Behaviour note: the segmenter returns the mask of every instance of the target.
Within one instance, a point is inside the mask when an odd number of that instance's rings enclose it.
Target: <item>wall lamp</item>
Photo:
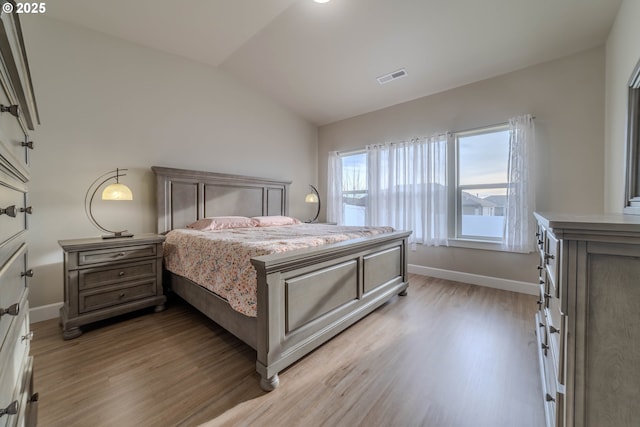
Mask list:
[[[85,211],[91,223],[97,228],[109,234],[101,236],[104,239],[130,237],[134,236],[125,230],[117,231],[107,229],[98,223],[93,214],[92,207],[95,196],[102,186],[112,180],[116,181],[106,186],[102,192],[101,196],[102,200],[123,200],[130,201],[134,199],[131,191],[126,185],[119,183],[119,178],[125,176],[122,172],[128,169],[116,169],[99,176],[90,186],[85,196]]]

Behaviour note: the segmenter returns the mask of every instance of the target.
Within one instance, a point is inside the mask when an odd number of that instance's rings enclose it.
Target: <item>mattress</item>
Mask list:
[[[256,227],[209,231],[203,231],[188,229],[177,229],[169,232],[164,243],[164,254],[165,268],[173,273],[184,277],[206,288],[227,300],[233,309],[247,316],[255,317],[257,313],[257,285],[256,272],[249,259],[254,257],[319,246],[393,231],[392,227],[359,227],[304,223],[286,226]]]

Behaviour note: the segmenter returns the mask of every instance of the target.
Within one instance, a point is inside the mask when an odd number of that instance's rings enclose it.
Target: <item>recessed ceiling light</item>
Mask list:
[[[322,4],[325,3],[327,3],[331,0],[314,0],[314,2]]]

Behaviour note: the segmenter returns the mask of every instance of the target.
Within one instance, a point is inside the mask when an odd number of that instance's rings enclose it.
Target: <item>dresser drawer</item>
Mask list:
[[[558,261],[560,253],[560,243],[551,232],[546,234],[545,250],[543,256],[546,269],[550,280],[549,285],[549,292],[557,298],[560,297],[558,290],[558,278],[559,276]]]
[[[129,282],[123,285],[100,288],[79,293],[79,312],[84,313],[129,302],[148,297],[155,296],[157,292],[157,281],[154,279]]]
[[[87,268],[79,271],[79,290],[83,290],[100,287],[133,280],[147,278],[156,278],[158,262],[154,259],[144,261],[135,263],[125,263],[107,267],[97,268]]]
[[[26,230],[26,191],[19,182],[5,181],[0,181],[0,208],[6,211],[0,215],[0,245]]]
[[[113,263],[114,261],[131,260],[147,257],[156,256],[157,252],[156,245],[138,245],[136,246],[128,246],[106,249],[83,251],[78,252],[78,265],[81,266],[103,263]]]
[[[26,308],[22,306],[26,288],[26,277],[23,275],[26,270],[27,260],[27,247],[24,243],[9,259],[5,265],[0,268],[0,309],[6,310],[11,308],[13,312],[17,311],[18,317]],[[8,313],[0,316],[0,345],[11,325],[17,316]]]
[[[17,414],[6,415],[0,419],[0,426],[14,426],[20,417],[21,411],[21,403],[20,394],[24,381],[24,377],[26,370],[30,345],[28,313],[28,304],[24,298],[22,305],[24,309],[12,326],[7,337],[0,350],[0,408],[6,408],[15,402],[17,409]]]
[[[29,149],[24,144],[28,140],[24,130],[21,125],[19,119],[8,112],[0,112],[0,142],[10,154],[12,158],[11,162],[19,169],[20,173],[24,174],[28,173],[29,161]],[[0,104],[7,106],[13,104],[9,100],[4,90],[0,89]],[[19,115],[21,113],[19,108]]]

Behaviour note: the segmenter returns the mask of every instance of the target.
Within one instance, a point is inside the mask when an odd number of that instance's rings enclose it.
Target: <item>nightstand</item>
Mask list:
[[[162,244],[165,236],[154,234],[141,234],[133,237],[108,239],[95,238],[58,241],[64,252],[64,306],[59,310],[64,339],[72,339],[82,334],[80,326],[155,305],[155,312],[163,311],[166,298],[163,294],[162,279]]]

